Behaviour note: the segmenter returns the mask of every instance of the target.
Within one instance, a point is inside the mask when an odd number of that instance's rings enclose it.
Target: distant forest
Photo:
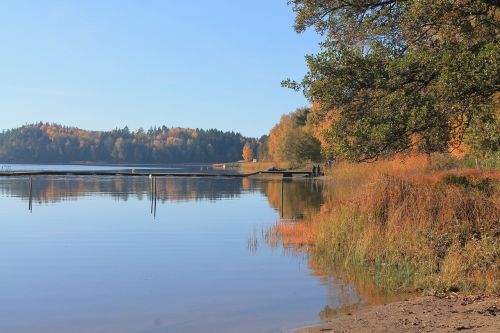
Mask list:
[[[146,131],[142,129],[131,131],[126,127],[109,131],[88,131],[73,127],[67,127],[56,124],[39,123],[27,125],[14,129],[4,131],[0,133],[0,162],[34,163],[88,162],[169,163],[202,163],[225,162],[241,160],[243,147],[248,141],[255,150],[258,144],[258,140],[244,137],[238,133],[221,131],[214,129],[207,130],[172,127],[153,127]]]

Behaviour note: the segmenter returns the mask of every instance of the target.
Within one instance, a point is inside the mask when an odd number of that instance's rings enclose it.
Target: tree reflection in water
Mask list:
[[[278,211],[283,219],[299,219],[311,212],[317,211],[323,202],[321,183],[311,180],[266,180],[255,178],[202,178],[156,177],[156,199],[161,203],[169,201],[216,200],[237,198],[246,192],[260,192],[266,196],[271,207]],[[32,182],[32,190],[30,194],[30,182],[28,177],[0,178],[0,193],[4,196],[18,197],[29,200],[31,194],[33,202],[39,205],[77,199],[83,197],[106,196],[125,201],[132,197],[141,200],[151,200],[152,190],[149,177],[95,176],[34,176]]]
[[[173,201],[220,200],[237,198],[249,192],[258,192],[267,198],[269,204],[279,215],[280,225],[306,223],[307,217],[319,211],[325,199],[324,183],[318,180],[302,179],[285,180],[277,179],[242,178],[191,178],[157,177],[153,180],[147,177],[92,177],[68,176],[64,177],[34,176],[32,182],[31,198],[36,205],[52,204],[84,197],[111,197],[117,200],[126,201],[130,199],[151,200],[151,214],[156,208],[152,204]],[[262,243],[275,248],[279,248],[288,256],[307,256],[310,275],[316,276],[320,284],[325,285],[328,291],[328,301],[323,309],[318,309],[320,319],[325,320],[340,313],[351,311],[367,300],[365,290],[360,295],[359,291],[363,289],[358,283],[353,285],[353,281],[335,273],[322,271],[308,251],[305,244],[293,244],[292,237],[287,240],[275,238],[271,228],[262,231],[254,227],[249,233],[247,245],[252,254],[258,250],[258,246]],[[0,195],[5,196],[19,197],[25,200],[30,199],[30,182],[28,177],[14,177],[12,178],[0,178]],[[300,239],[304,239],[305,228],[302,232]],[[154,188],[157,196],[153,198]]]

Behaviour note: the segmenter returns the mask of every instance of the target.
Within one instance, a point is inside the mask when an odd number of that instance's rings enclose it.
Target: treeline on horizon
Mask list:
[[[131,131],[126,127],[122,129],[114,129],[110,131],[90,131],[77,128],[40,122],[35,124],[28,124],[14,129],[6,130],[0,133],[0,163],[41,163],[84,162],[147,163],[203,163],[226,162],[240,160],[243,147],[247,141],[255,148],[258,144],[258,140],[244,137],[239,133],[222,131],[214,129],[205,130],[163,126]]]

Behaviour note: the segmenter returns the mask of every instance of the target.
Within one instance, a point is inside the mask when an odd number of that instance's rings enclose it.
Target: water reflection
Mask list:
[[[346,283],[341,279],[333,275],[327,276],[322,275],[320,278],[323,284],[327,286],[328,290],[328,303],[319,313],[319,318],[324,321],[332,318],[340,314],[350,312],[358,308],[362,304],[363,300],[352,285]]]
[[[279,212],[282,219],[300,219],[308,215],[309,213],[317,211],[323,203],[323,193],[322,188],[324,183],[320,181],[314,180],[301,181],[286,179],[281,181],[272,181],[261,184],[263,192],[269,200],[269,204]]]
[[[151,214],[155,215],[157,202],[177,201],[218,200],[239,198],[243,193],[252,192],[260,192],[266,196],[271,207],[277,211],[282,219],[300,219],[312,212],[317,211],[323,203],[323,182],[315,180],[282,180],[278,179],[266,180],[255,178],[201,178],[155,177],[89,176],[35,176],[31,177],[18,177],[0,178],[0,196],[18,197],[27,200],[31,212],[33,202],[39,205],[77,199],[83,197],[106,196],[119,200],[127,201],[132,198],[151,201]]]
[[[265,242],[262,230],[280,220],[291,223],[319,210],[324,201],[324,183],[316,180],[296,179],[292,180],[245,178],[95,177],[66,176],[60,177],[34,176],[31,181],[28,177],[0,178],[0,208],[4,215],[0,225],[0,260],[3,264],[0,284],[4,302],[0,302],[0,331],[52,332],[279,332],[328,319],[339,311],[349,310],[364,302],[354,285],[334,275],[321,273],[304,253],[284,248],[257,245]],[[149,212],[159,223],[141,223],[150,221]],[[34,210],[30,215],[25,207]]]

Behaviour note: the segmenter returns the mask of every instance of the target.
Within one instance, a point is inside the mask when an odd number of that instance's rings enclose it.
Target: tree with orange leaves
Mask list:
[[[253,160],[253,151],[251,146],[249,142],[246,142],[243,148],[242,155],[243,159],[248,162]]]

